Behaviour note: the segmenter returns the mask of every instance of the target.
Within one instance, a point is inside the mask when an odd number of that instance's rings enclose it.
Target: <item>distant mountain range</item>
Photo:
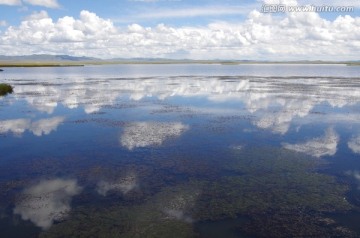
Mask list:
[[[14,56],[8,56],[0,55],[0,61],[40,61],[42,62],[47,61],[51,62],[68,61],[102,61],[101,59],[90,57],[86,57],[84,56],[80,57],[65,55],[58,55],[38,54],[34,54],[34,55]]]
[[[141,62],[156,63],[208,63],[237,64],[242,63],[281,63],[308,64],[337,63],[353,63],[357,65],[360,63],[360,60],[354,61],[334,61],[312,60],[304,60],[282,61],[269,61],[265,60],[261,61],[253,60],[224,60],[220,59],[210,60],[202,60],[180,59],[154,58],[121,58],[103,59],[92,57],[80,56],[60,55],[38,54],[31,55],[15,56],[10,56],[0,55],[0,63],[3,62],[16,63],[21,62],[58,63],[66,62],[93,63],[97,62],[100,63],[112,62],[125,63],[129,62],[130,63],[136,62],[143,63]]]
[[[78,62],[82,62],[95,61],[100,62],[104,61],[109,62],[109,61],[122,62],[126,61],[127,62],[134,62],[132,61],[139,62],[147,62],[170,61],[193,61],[185,59],[181,60],[161,58],[121,58],[103,59],[92,57],[81,56],[81,57],[66,55],[60,55],[38,54],[33,54],[33,55],[11,56],[0,55],[0,61],[25,61],[52,62],[71,61]]]

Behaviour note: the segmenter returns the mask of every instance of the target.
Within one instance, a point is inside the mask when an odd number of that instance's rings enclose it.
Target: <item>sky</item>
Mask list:
[[[360,60],[360,0],[224,0],[220,1],[208,0],[120,0],[0,0],[0,55],[63,54],[75,56],[86,56],[106,59],[117,58],[152,58],[197,59],[259,60]],[[309,11],[310,7],[334,7],[324,12],[320,9]],[[350,5],[350,9],[338,8]]]

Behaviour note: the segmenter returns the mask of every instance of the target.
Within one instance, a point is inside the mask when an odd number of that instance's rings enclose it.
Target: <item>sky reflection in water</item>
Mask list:
[[[249,66],[243,71],[227,67],[218,71],[213,69],[221,66],[189,66],[188,72],[184,65],[178,66],[180,74],[169,74],[173,68],[162,70],[161,66],[143,66],[143,71],[124,70],[126,76],[118,77],[118,66],[84,67],[90,72],[97,72],[94,77],[80,69],[57,69],[53,72],[40,68],[25,74],[30,69],[7,70],[0,76],[15,87],[14,94],[0,98],[0,148],[7,158],[0,162],[2,167],[18,169],[20,177],[6,170],[1,177],[2,184],[9,192],[0,203],[4,210],[14,205],[13,213],[47,231],[55,221],[60,222],[71,213],[72,199],[81,194],[97,194],[107,200],[119,193],[123,200],[128,196],[149,196],[159,190],[146,189],[157,183],[157,178],[144,178],[149,171],[167,167],[167,163],[177,164],[176,170],[181,172],[181,161],[176,160],[176,153],[196,164],[199,159],[187,159],[199,157],[219,162],[226,151],[240,151],[248,147],[274,147],[300,153],[318,159],[323,158],[343,164],[343,168],[335,173],[359,179],[360,162],[355,161],[360,153],[360,89],[360,79],[355,77],[354,68],[349,69],[349,74],[341,77],[327,77],[326,66],[310,66],[308,75],[303,71],[307,66],[292,67],[288,73],[280,73],[279,66]],[[196,188],[190,197],[181,199],[182,194],[174,198],[176,205],[170,202],[157,210],[166,217],[189,224],[195,221],[192,214],[202,190]],[[171,175],[170,171],[161,170],[160,175],[176,184],[191,174],[177,172]],[[106,174],[101,167],[117,168],[116,163],[123,163],[124,169]],[[29,161],[39,161],[42,165],[28,167]],[[201,73],[204,68],[221,75]],[[51,165],[44,162],[48,157],[57,162]],[[168,184],[164,182],[157,186],[164,190]],[[347,73],[346,66],[334,66]],[[71,166],[63,165],[61,161],[70,161]],[[18,184],[10,186],[9,182],[17,180]],[[12,196],[16,198],[16,203],[11,205]],[[142,76],[147,69],[150,77]],[[254,68],[258,67],[260,73],[256,74]]]

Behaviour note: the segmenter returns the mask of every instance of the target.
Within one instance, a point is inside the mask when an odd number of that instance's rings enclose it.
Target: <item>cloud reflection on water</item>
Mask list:
[[[106,196],[109,191],[119,191],[123,193],[124,194],[126,194],[132,190],[137,187],[137,178],[136,174],[132,173],[129,173],[128,175],[122,178],[115,181],[110,182],[108,181],[100,181],[97,185],[96,191],[102,196]]]
[[[22,134],[27,130],[31,131],[34,135],[39,136],[46,135],[50,134],[53,130],[56,130],[59,125],[64,122],[65,118],[66,117],[52,117],[54,118],[42,119],[33,122],[32,123],[30,119],[15,119],[0,121],[0,133],[4,133],[11,132],[17,135],[21,135]]]
[[[165,196],[161,198],[163,200],[159,209],[166,215],[166,218],[178,220],[187,223],[191,223],[195,221],[191,216],[191,211],[196,205],[197,200],[202,192],[199,189],[191,186],[187,187],[182,187],[177,192],[175,188],[169,194],[165,193],[160,195]]]
[[[355,153],[360,154],[360,136],[356,137],[353,137],[348,143],[348,147]]]
[[[171,218],[188,223],[192,223],[193,222],[193,218],[192,220],[191,216],[184,214],[186,213],[182,210],[170,209],[165,209],[164,212],[167,215]]]
[[[171,97],[195,98],[202,97],[214,103],[209,109],[214,109],[217,103],[238,102],[240,109],[255,116],[251,123],[260,128],[269,130],[277,134],[285,134],[294,120],[304,118],[310,114],[317,106],[325,103],[332,107],[342,107],[354,105],[360,102],[360,92],[352,89],[357,86],[357,82],[350,78],[304,77],[282,77],[278,78],[270,77],[192,77],[181,76],[177,77],[132,78],[128,79],[87,79],[75,78],[71,82],[58,80],[59,86],[52,85],[50,81],[35,86],[23,84],[15,86],[15,97],[23,98],[31,105],[39,110],[51,113],[59,103],[71,109],[83,106],[85,113],[93,113],[99,111],[102,107],[115,104],[120,97],[132,101],[138,101],[148,98],[156,98],[162,101]],[[359,118],[358,114],[350,115]]]
[[[75,180],[53,179],[55,180],[46,180],[39,183],[24,190],[14,209],[14,214],[20,214],[23,220],[29,220],[42,229],[46,229],[50,228],[54,221],[61,220],[66,217],[71,209],[70,204],[72,197],[80,193],[82,189]]]
[[[337,146],[339,141],[339,137],[337,133],[335,132],[333,128],[328,128],[330,129],[327,129],[324,136],[312,139],[305,142],[300,143],[296,144],[283,143],[283,147],[287,149],[307,154],[317,157],[328,156],[334,156],[337,150]]]
[[[130,123],[126,126],[122,135],[120,139],[120,144],[130,150],[138,147],[142,147],[159,146],[166,140],[174,137],[178,137],[187,130],[189,129],[189,125],[185,125],[179,122],[133,122],[135,123]]]

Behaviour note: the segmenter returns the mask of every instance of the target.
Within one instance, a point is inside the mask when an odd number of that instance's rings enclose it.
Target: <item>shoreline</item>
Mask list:
[[[212,64],[232,66],[241,65],[269,65],[273,64],[278,65],[322,65],[337,65],[356,66],[360,66],[360,62],[354,62],[346,61],[342,62],[326,61],[246,61],[206,60],[157,60],[151,61],[133,60],[135,61],[129,60],[130,61],[123,60],[125,61],[91,61],[69,62],[42,62],[24,61],[14,62],[4,61],[0,61],[0,68],[11,67],[83,67],[87,65],[123,65],[140,64],[144,65],[149,64],[149,65],[170,64]],[[0,71],[4,71],[2,68]]]

